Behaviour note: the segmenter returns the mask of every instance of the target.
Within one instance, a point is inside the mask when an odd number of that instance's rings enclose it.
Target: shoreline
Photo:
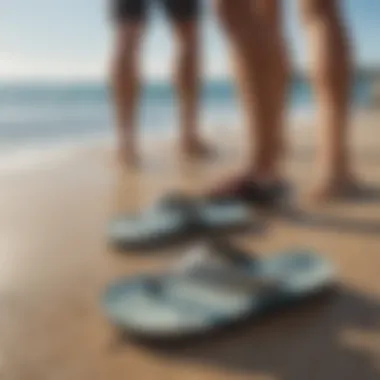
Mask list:
[[[82,150],[97,150],[110,151],[116,143],[115,138],[111,132],[107,133],[99,133],[89,136],[77,138],[66,138],[60,141],[54,140],[43,140],[20,144],[2,144],[0,155],[0,175],[5,172],[9,173],[13,170],[26,170],[53,161],[67,158],[73,152],[79,153]],[[287,129],[290,134],[290,137],[297,140],[299,135],[308,135],[314,131],[315,127],[312,116],[310,115],[302,117],[290,117],[287,123]],[[141,136],[143,143],[142,149],[149,151],[154,144],[163,144],[174,141],[176,137],[173,131],[166,130],[164,131],[142,131]],[[352,123],[355,128],[363,128],[378,124],[380,117],[380,110],[365,110],[355,110],[352,116]],[[243,127],[229,124],[221,125],[210,124],[203,127],[204,134],[209,141],[217,140],[221,130],[229,135],[234,135],[244,133]]]

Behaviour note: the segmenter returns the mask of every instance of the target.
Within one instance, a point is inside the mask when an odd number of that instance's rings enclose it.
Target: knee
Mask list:
[[[235,25],[239,22],[239,12],[242,7],[243,6],[239,5],[243,3],[229,0],[214,0],[216,13],[221,23],[225,29],[230,30]],[[246,5],[249,3],[245,2],[244,3]]]
[[[216,0],[214,1],[216,13],[221,20],[223,21],[228,18],[229,13],[231,10],[232,9],[231,2],[227,0]]]
[[[300,8],[301,18],[304,23],[308,23],[312,22],[316,20],[336,18],[339,12],[338,9],[338,0],[299,0]]]
[[[141,33],[141,28],[136,26],[127,25],[123,26],[120,26],[116,33],[115,46],[115,57],[116,61],[124,61],[129,58],[134,58],[138,51],[140,45]]]
[[[275,29],[279,29],[282,25],[282,9],[283,3],[279,0],[259,0],[258,2],[259,10],[264,18],[268,21],[270,26]]]
[[[197,56],[199,47],[198,25],[195,23],[187,23],[183,25],[179,25],[176,27],[177,43],[177,50],[180,57],[184,60],[192,60]]]

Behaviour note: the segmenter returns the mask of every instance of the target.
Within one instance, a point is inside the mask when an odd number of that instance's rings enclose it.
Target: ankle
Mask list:
[[[250,178],[251,178],[255,181],[261,183],[270,184],[275,183],[282,182],[282,177],[279,172],[280,171],[273,169],[275,168],[263,167],[261,168],[257,166],[252,168],[248,171]]]
[[[201,141],[203,141],[196,135],[190,135],[192,136],[187,136],[183,138],[180,140],[180,144],[183,150],[190,150],[197,149],[202,145]]]
[[[351,170],[344,166],[337,166],[335,167],[326,167],[325,169],[321,168],[316,172],[318,173],[317,177],[326,181],[330,181],[331,182],[345,180],[352,177],[353,175]]]

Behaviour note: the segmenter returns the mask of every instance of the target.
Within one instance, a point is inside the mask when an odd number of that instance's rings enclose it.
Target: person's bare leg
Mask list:
[[[352,188],[353,184],[348,148],[348,132],[350,99],[352,72],[351,54],[348,36],[340,13],[338,0],[299,0],[304,25],[308,41],[311,58],[311,78],[317,102],[317,108],[318,116],[317,120],[320,131],[320,139],[317,154],[317,163],[319,175],[319,183],[313,193],[313,199],[324,200],[337,196],[343,195]]]
[[[271,88],[272,110],[277,114],[277,131],[274,132],[277,140],[277,146],[275,150],[279,152],[279,161],[286,148],[285,130],[288,82],[289,82],[289,64],[285,40],[284,34],[283,17],[283,0],[258,0],[258,9],[262,18],[268,25],[270,32],[270,38],[273,49],[273,56],[271,70]]]
[[[199,25],[195,19],[190,21],[178,21],[173,23],[173,28],[176,39],[177,56],[176,60],[175,81],[179,100],[180,116],[180,139],[182,152],[186,155],[192,157],[201,156],[208,152],[207,146],[203,143],[199,135],[199,108],[200,86],[200,60],[199,37]]]
[[[278,113],[273,111],[272,69],[275,53],[270,38],[270,31],[267,23],[263,21],[258,8],[258,0],[217,0],[216,2],[219,16],[229,41],[239,89],[250,134],[251,148],[248,166],[249,175],[255,180],[265,182],[275,180],[280,176],[280,154],[277,134],[278,130]]]
[[[118,142],[118,153],[120,161],[123,165],[134,165],[137,161],[138,156],[136,127],[137,102],[139,98],[140,78],[138,67],[138,56],[141,36],[143,27],[140,22],[130,22],[119,25],[116,30],[115,41],[115,50],[112,65],[112,83],[116,115],[116,123]]]

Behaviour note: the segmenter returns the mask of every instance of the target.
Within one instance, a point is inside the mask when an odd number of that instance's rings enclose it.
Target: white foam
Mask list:
[[[109,129],[105,128],[106,132],[93,133],[82,137],[72,136],[60,141],[48,140],[42,140],[33,143],[18,145],[12,145],[0,144],[0,175],[6,173],[12,173],[50,166],[54,163],[60,163],[64,158],[69,158],[72,153],[86,148],[103,147],[107,149],[115,145],[115,136],[109,133]],[[160,130],[142,131],[147,148],[153,143],[158,143],[176,138],[175,128],[170,127],[164,130]],[[222,127],[224,132],[239,131],[243,123],[223,123],[222,125],[211,121],[206,121],[202,128],[205,134],[212,138],[217,130],[220,134],[220,128]],[[297,112],[293,112],[291,116],[292,124],[299,127],[301,120],[310,119],[311,113],[309,109]]]

